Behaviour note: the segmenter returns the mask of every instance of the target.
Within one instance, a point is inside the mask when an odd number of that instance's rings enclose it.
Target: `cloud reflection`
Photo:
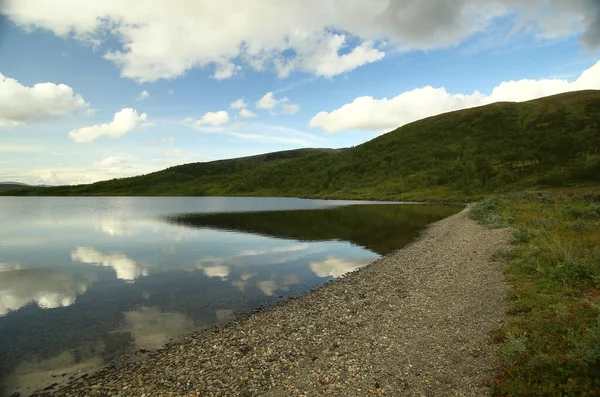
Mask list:
[[[338,277],[344,274],[366,265],[373,260],[371,259],[355,259],[351,260],[328,255],[327,258],[320,262],[312,262],[308,264],[310,268],[318,277]]]
[[[122,330],[131,333],[137,347],[148,349],[156,349],[161,347],[174,337],[191,332],[195,329],[194,322],[182,313],[170,312],[165,312],[153,307],[142,307],[141,309],[132,311],[124,312],[126,327]]]
[[[259,256],[276,253],[281,253],[294,252],[306,250],[309,248],[309,244],[302,244],[300,245],[288,246],[280,247],[276,247],[263,250],[244,250],[237,253],[236,256]]]
[[[275,277],[268,280],[257,281],[257,286],[265,295],[269,296],[273,296],[277,290],[288,291],[290,285],[296,285],[300,283],[298,276],[291,274],[280,277]]]
[[[112,267],[115,271],[118,279],[129,281],[133,281],[138,277],[148,275],[148,270],[143,268],[138,267],[135,261],[122,254],[117,254],[105,255],[92,248],[86,247],[78,247],[76,250],[72,251],[71,256],[72,260],[88,264],[99,264],[106,267]]]
[[[90,281],[82,281],[53,270],[39,269],[27,269],[18,264],[0,264],[0,316],[4,315],[10,311],[18,310],[30,302],[34,302],[41,308],[45,309],[69,306],[75,302],[77,295],[82,294],[87,290]]]
[[[107,218],[109,219],[103,219],[97,222],[95,226],[96,230],[99,230],[110,236],[127,236],[131,235],[131,231],[126,228],[124,222],[119,219],[113,219]]]

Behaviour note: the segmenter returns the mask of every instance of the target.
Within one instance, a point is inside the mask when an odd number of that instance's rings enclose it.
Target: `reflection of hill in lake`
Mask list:
[[[420,230],[426,225],[458,212],[463,207],[446,205],[374,204],[372,205],[352,205],[329,209],[307,211],[303,210],[256,212],[240,213],[212,213],[174,215],[167,218],[169,222],[192,227],[208,227],[225,230],[237,231],[290,239],[309,241],[343,240],[351,242],[383,255],[388,253],[412,241]]]

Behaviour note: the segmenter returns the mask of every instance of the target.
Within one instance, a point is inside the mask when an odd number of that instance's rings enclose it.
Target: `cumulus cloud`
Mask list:
[[[141,92],[140,92],[136,98],[136,100],[140,101],[146,99],[150,97],[149,91],[145,90]]]
[[[241,117],[248,118],[253,118],[257,117],[257,114],[247,109],[243,108],[242,108],[239,113],[240,118]]]
[[[489,95],[485,95],[477,91],[471,94],[452,94],[447,92],[445,88],[435,88],[428,86],[403,93],[391,99],[386,98],[378,99],[368,96],[359,97],[337,109],[330,112],[319,112],[310,121],[310,126],[322,128],[327,134],[347,130],[381,131],[393,129],[417,120],[445,112],[483,105],[500,101],[510,101],[519,102],[571,91],[590,89],[600,89],[600,61],[582,73],[579,78],[572,82],[563,79],[523,80],[503,82],[493,89]]]
[[[38,83],[30,87],[24,85],[14,79],[7,77],[0,73],[0,126],[12,126],[36,122],[60,117],[77,110],[91,111],[88,105],[80,94],[76,94],[72,88],[65,84],[43,83]]]
[[[273,92],[267,92],[261,99],[256,102],[256,107],[260,109],[265,109],[270,110],[280,103],[288,100],[287,98],[279,99],[281,100],[276,100]]]
[[[115,114],[112,121],[106,124],[99,124],[89,127],[73,130],[69,132],[69,137],[78,143],[91,142],[102,136],[106,135],[111,138],[117,138],[122,136],[129,132],[147,120],[147,113],[138,114],[136,110],[129,108],[125,108],[116,113]]]
[[[225,124],[229,121],[229,116],[227,111],[219,111],[215,112],[209,112],[205,113],[201,119],[193,121],[198,126],[204,125],[217,126]],[[187,118],[186,121],[190,121]]]
[[[272,114],[276,114],[277,109],[281,108],[282,113],[287,114],[292,114],[296,113],[299,109],[299,105],[288,103],[290,98],[284,97],[280,99],[275,98],[275,94],[272,92],[268,92],[256,102],[256,107],[259,109],[263,109],[267,110]]]
[[[246,102],[245,102],[243,98],[240,98],[230,104],[230,107],[233,109],[238,109],[247,108],[248,106]]]
[[[105,52],[104,57],[113,62],[121,69],[121,75],[141,82],[175,78],[196,67],[213,67],[212,77],[218,79],[230,78],[245,67],[257,70],[273,69],[282,78],[296,71],[331,77],[381,59],[386,55],[381,46],[385,42],[405,50],[429,50],[456,45],[487,28],[498,18],[505,17],[515,23],[514,27],[542,39],[578,34],[585,45],[593,49],[600,49],[600,3],[596,0],[457,0],[453,1],[425,0],[296,0],[283,2],[278,0],[222,0],[218,2],[210,0],[174,0],[167,2],[156,0],[127,2],[110,0],[90,4],[77,0],[62,0],[57,4],[43,0],[7,0],[2,11],[11,21],[25,29],[38,28],[47,29],[62,37],[70,37],[93,44],[118,43]]]

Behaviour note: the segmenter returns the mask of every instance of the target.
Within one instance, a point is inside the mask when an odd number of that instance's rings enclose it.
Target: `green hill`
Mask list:
[[[229,160],[181,165],[146,175],[75,186],[12,190],[10,194],[35,195],[207,195],[282,196],[398,200],[459,200],[472,199],[491,193],[515,190],[600,184],[600,91],[589,90],[562,94],[521,103],[496,103],[480,107],[447,113],[411,123],[358,146],[341,150],[304,149]]]
[[[0,191],[12,190],[17,189],[21,189],[30,187],[31,186],[23,183],[15,182],[0,182]]]

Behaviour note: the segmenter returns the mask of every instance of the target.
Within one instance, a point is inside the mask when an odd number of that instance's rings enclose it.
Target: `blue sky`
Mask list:
[[[412,121],[439,113],[503,100],[520,101],[572,90],[600,88],[600,3],[595,0],[462,0],[443,2],[436,0],[323,0],[173,1],[145,0],[92,2],[77,0],[5,0],[0,12],[0,181],[55,184],[83,183],[150,172],[183,163],[214,160],[303,147],[346,147],[356,145]]]

